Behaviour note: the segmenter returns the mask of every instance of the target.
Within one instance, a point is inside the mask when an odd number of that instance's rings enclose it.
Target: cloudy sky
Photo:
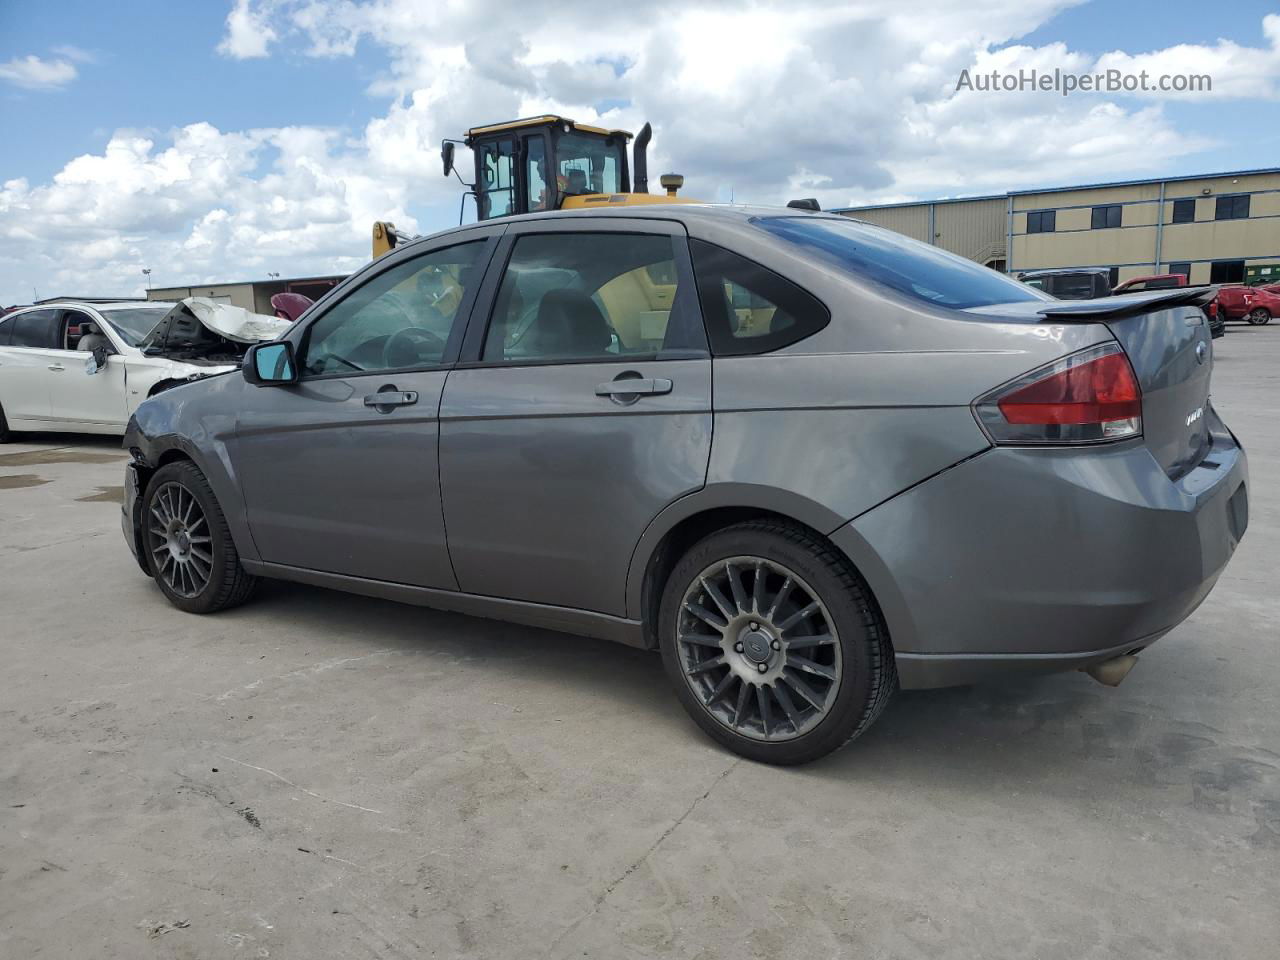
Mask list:
[[[148,267],[156,285],[352,271],[368,258],[370,223],[387,218],[416,233],[456,223],[461,189],[439,173],[439,141],[474,125],[549,111],[632,130],[652,121],[651,171],[681,171],[690,197],[769,203],[816,195],[826,207],[1148,176],[1280,165],[1280,3],[1264,2],[1017,0],[793,0],[765,3],[562,0],[282,0],[89,2],[0,0],[0,305],[60,294],[105,295],[139,293]],[[960,75],[1032,69],[1081,73],[1109,69],[1212,76],[1212,92],[1111,94],[957,91]]]

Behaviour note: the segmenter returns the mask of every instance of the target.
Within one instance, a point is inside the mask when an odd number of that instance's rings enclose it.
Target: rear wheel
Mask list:
[[[1250,324],[1257,325],[1264,325],[1270,322],[1271,316],[1270,310],[1264,307],[1254,307],[1248,314],[1246,318]]]
[[[750,759],[777,764],[805,763],[833,751],[871,726],[896,688],[896,671],[886,629],[864,582],[831,545],[803,527],[779,522],[759,521],[732,526],[697,543],[677,564],[664,590],[659,631],[664,663],[684,707],[703,730],[726,747]]]
[[[191,613],[210,613],[243,603],[251,595],[257,579],[244,571],[223,513],[205,477],[195,465],[185,460],[162,466],[151,479],[146,491],[143,510],[144,538],[148,568],[167,599],[178,608]]]

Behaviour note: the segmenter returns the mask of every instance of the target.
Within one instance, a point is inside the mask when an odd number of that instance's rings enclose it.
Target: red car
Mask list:
[[[1112,290],[1113,295],[1143,291],[1166,289],[1187,286],[1190,282],[1185,274],[1178,273],[1176,274],[1161,274],[1136,277],[1119,284]]]
[[[1247,320],[1250,324],[1259,325],[1268,323],[1273,316],[1280,316],[1280,293],[1260,287],[1247,287],[1239,285],[1221,287],[1217,297],[1217,302],[1224,319],[1239,320]]]

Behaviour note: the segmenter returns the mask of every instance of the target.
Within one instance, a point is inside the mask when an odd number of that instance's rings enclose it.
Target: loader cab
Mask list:
[[[632,138],[630,132],[587,126],[562,117],[549,115],[470,129],[463,143],[474,152],[474,190],[478,221],[517,214],[558,209],[583,203],[572,198],[597,197],[603,202],[631,191],[631,172],[628,165],[627,144]],[[442,153],[446,176],[453,170],[453,142],[446,141]],[[637,175],[637,193],[648,189]]]

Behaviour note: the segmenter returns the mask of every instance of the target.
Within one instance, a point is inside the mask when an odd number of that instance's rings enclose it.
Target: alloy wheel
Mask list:
[[[1271,318],[1271,314],[1267,309],[1259,307],[1254,309],[1249,313],[1248,318],[1249,323],[1256,325],[1263,325],[1268,323]]]
[[[150,502],[148,524],[154,569],[173,593],[182,598],[193,598],[200,595],[208,585],[213,567],[212,545],[207,516],[191,490],[177,482],[167,482],[157,489]]]
[[[739,556],[717,561],[695,577],[682,598],[676,632],[681,671],[703,708],[722,725],[741,736],[770,741],[791,740],[811,730],[825,717],[835,701],[842,678],[842,657],[835,623],[815,591],[793,571],[778,562],[759,557]]]

